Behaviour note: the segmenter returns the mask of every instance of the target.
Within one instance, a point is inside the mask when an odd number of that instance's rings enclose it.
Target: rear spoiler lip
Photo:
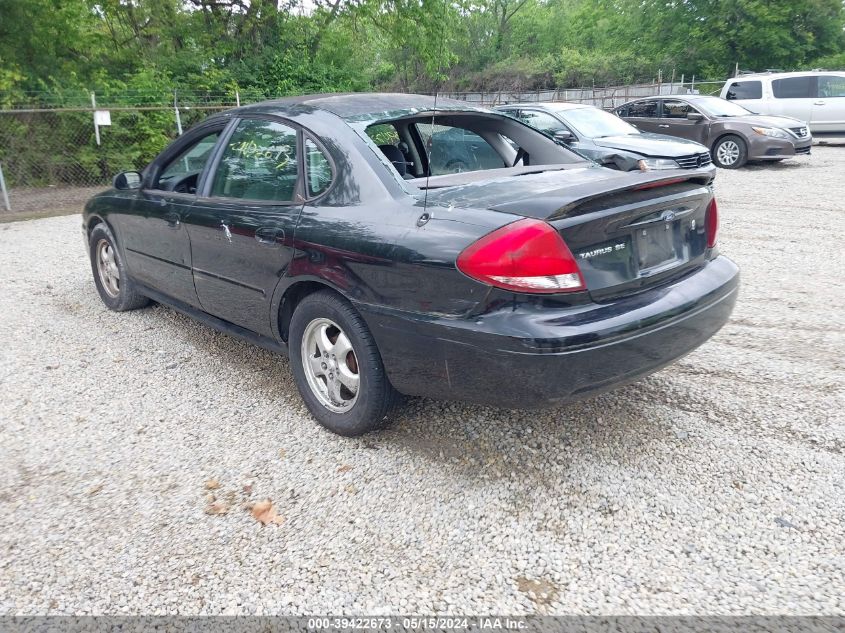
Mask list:
[[[576,207],[595,199],[628,191],[653,188],[685,182],[690,182],[704,186],[710,185],[715,177],[711,169],[702,168],[700,169],[661,171],[641,172],[621,172],[619,178],[575,185],[561,190],[553,195],[509,202],[491,207],[493,210],[541,218],[550,221],[562,219]],[[551,213],[531,213],[530,207],[549,209],[550,203],[549,197],[553,197],[556,210]]]

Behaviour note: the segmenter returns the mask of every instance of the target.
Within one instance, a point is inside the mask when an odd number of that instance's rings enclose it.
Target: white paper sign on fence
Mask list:
[[[110,111],[106,110],[96,110],[94,113],[94,117],[95,125],[100,126],[110,126],[111,122]]]

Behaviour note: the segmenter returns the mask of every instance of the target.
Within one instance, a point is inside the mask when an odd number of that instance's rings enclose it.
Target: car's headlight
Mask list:
[[[641,171],[675,169],[681,168],[675,160],[662,158],[646,158],[638,161],[638,166]]]
[[[788,133],[784,130],[778,128],[758,127],[751,127],[755,132],[762,135],[775,138],[789,139],[790,137]]]

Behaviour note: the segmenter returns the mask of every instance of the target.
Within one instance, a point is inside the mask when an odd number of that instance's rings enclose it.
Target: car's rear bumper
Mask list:
[[[696,348],[721,328],[728,319],[738,294],[739,276],[737,266],[721,255],[696,271],[675,282],[620,299],[552,311],[528,302],[470,319],[435,318],[358,305],[376,339],[387,371],[395,387],[403,393],[442,399],[453,399],[512,408],[535,407],[576,400],[635,380],[661,368]]]
[[[754,161],[761,160],[780,160],[803,155],[809,155],[811,151],[813,139],[809,137],[802,139],[777,139],[756,134],[757,138],[753,139],[749,144],[748,160]]]

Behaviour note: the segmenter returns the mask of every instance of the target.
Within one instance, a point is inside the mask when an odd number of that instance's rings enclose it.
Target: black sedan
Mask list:
[[[508,407],[542,406],[579,399],[634,380],[663,367],[707,340],[727,321],[738,291],[738,268],[716,250],[717,212],[708,169],[624,173],[596,166],[516,119],[463,103],[412,95],[357,94],[304,96],[257,104],[214,115],[179,138],[141,172],[122,172],[111,189],[96,196],[85,207],[83,227],[98,291],[107,307],[119,311],[142,307],[151,299],[173,307],[213,327],[290,356],[293,375],[304,400],[319,423],[340,434],[357,435],[382,426],[399,394],[455,399]],[[456,151],[473,170],[449,170],[449,140],[460,138]]]
[[[512,104],[495,108],[516,117],[528,124],[550,135],[585,156],[606,166],[623,170],[650,170],[685,169],[705,167],[712,165],[709,149],[699,143],[662,134],[644,133],[615,115],[590,105],[561,102]]]

